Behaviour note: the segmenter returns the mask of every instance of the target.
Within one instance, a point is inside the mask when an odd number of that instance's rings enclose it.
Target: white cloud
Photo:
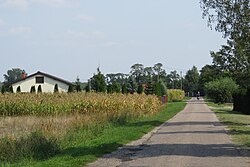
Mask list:
[[[19,26],[21,27],[14,27],[9,30],[9,33],[12,34],[28,34],[32,32],[32,29],[29,27],[25,27]]]
[[[65,37],[68,38],[74,39],[78,38],[91,39],[101,39],[105,38],[105,33],[100,31],[87,32],[81,31],[68,30],[67,32],[66,30]]]
[[[96,17],[95,16],[85,15],[79,15],[77,16],[73,19],[78,20],[84,22],[95,22],[96,21]]]
[[[4,20],[0,18],[0,27],[6,25],[5,21]]]
[[[16,8],[22,10],[23,10],[27,9],[29,4],[28,5],[28,0],[5,0],[5,3],[4,1],[3,6],[8,7]]]

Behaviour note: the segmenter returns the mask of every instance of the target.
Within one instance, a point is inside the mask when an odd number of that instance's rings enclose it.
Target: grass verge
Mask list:
[[[142,118],[138,120],[123,122],[122,124],[116,123],[110,123],[105,125],[101,125],[97,128],[93,129],[90,128],[89,131],[83,130],[81,128],[73,130],[75,131],[68,134],[66,138],[62,139],[60,142],[61,149],[60,153],[51,158],[44,160],[25,160],[18,163],[8,164],[3,164],[6,166],[42,166],[40,167],[49,166],[83,166],[88,163],[92,162],[104,154],[109,153],[115,150],[116,148],[139,138],[156,127],[160,125],[175,115],[185,107],[185,102],[177,102],[173,103],[170,103],[162,108],[162,111],[152,116]]]
[[[246,147],[250,148],[250,115],[246,115],[239,112],[233,111],[232,110],[232,104],[216,104],[209,102],[208,104],[211,108],[216,114],[220,121],[221,122],[227,126],[229,130],[229,133],[232,137],[234,142],[244,147]]]

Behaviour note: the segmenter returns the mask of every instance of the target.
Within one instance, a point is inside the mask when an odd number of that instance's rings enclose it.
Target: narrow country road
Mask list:
[[[225,127],[220,124],[216,116],[201,99],[200,102],[194,98],[189,101],[185,109],[178,114],[171,120],[167,122],[162,126],[146,140],[141,143],[139,142],[134,142],[133,144],[125,146],[117,151],[107,155],[93,163],[88,165],[90,167],[98,166],[99,167],[143,167],[250,167],[249,155],[243,154],[232,144],[230,139],[225,130]]]

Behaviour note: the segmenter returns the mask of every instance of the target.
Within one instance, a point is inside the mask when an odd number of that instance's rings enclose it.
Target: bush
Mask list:
[[[142,94],[144,90],[143,85],[141,83],[138,87],[137,92],[138,94]]]
[[[0,139],[0,161],[3,162],[13,162],[24,159],[30,159],[43,160],[53,156],[53,155],[57,154],[60,150],[58,145],[55,139],[48,139],[38,132],[34,132],[29,135],[30,136],[20,138],[18,139],[7,138],[7,137]]]
[[[185,92],[183,90],[177,89],[169,89],[168,92],[168,100],[172,102],[182,101],[183,100],[185,96]]]
[[[165,85],[161,80],[160,82],[156,83],[154,87],[154,94],[158,96],[162,96],[167,95],[167,89]]]
[[[240,90],[236,92],[233,96],[234,106],[233,111],[237,111],[242,113],[250,115],[250,102],[249,104],[250,98],[250,89],[246,90]]]
[[[4,94],[6,92],[6,88],[4,84],[1,89],[1,93]]]
[[[68,89],[68,93],[70,93],[74,91],[73,85],[69,85]]]
[[[212,99],[215,103],[221,103],[232,102],[232,95],[237,91],[238,87],[238,85],[230,78],[222,78],[215,81],[212,81],[206,84],[205,85],[205,91],[208,97]]]

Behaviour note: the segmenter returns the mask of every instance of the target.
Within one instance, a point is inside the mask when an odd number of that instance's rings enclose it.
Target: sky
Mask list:
[[[94,75],[98,65],[103,73],[129,73],[130,68],[133,64],[140,63],[145,66],[152,66],[157,63],[161,62],[168,73],[173,70],[182,71],[184,73],[194,65],[200,69],[207,64],[211,64],[212,60],[210,55],[210,51],[217,51],[225,41],[220,33],[214,31],[207,27],[207,21],[202,18],[202,11],[199,5],[199,0],[99,0],[0,0],[0,78],[0,82],[4,80],[3,76],[9,69],[16,68],[24,69],[29,74],[40,71],[54,75],[70,81],[75,81],[78,75],[81,81],[85,81]]]

